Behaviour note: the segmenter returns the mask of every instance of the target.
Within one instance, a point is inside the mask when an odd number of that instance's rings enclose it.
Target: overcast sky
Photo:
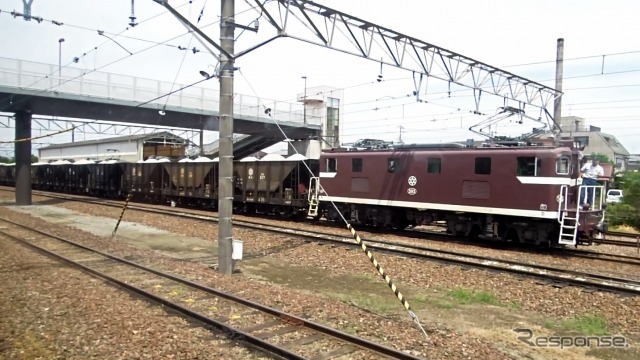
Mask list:
[[[319,0],[321,4],[503,69],[548,86],[554,87],[556,42],[561,36],[565,41],[563,116],[577,116],[617,137],[631,153],[640,153],[640,130],[637,125],[640,102],[640,24],[637,20],[640,9],[639,1],[581,1],[461,0],[443,1]],[[448,85],[434,80],[420,96],[430,103],[417,103],[415,97],[406,97],[415,89],[412,73],[385,66],[382,70],[384,82],[375,81],[381,70],[378,63],[290,39],[279,39],[238,59],[234,93],[259,97],[267,104],[270,99],[295,103],[296,95],[304,91],[303,76],[307,76],[307,88],[324,85],[344,90],[342,121],[343,127],[342,142],[368,137],[397,141],[401,124],[404,142],[435,142],[481,138],[466,129],[493,114],[504,101],[484,95],[481,110],[485,116],[469,115],[475,106],[471,93],[457,92],[451,98],[442,92]],[[186,84],[200,80],[199,70],[213,70],[217,60],[163,8],[152,0],[135,0],[135,13],[139,25],[129,30],[130,0],[101,1],[97,0],[33,0],[32,15],[62,22],[62,26],[15,18],[6,12],[23,10],[22,0],[1,0],[0,5],[1,57],[58,65],[59,39],[63,37],[62,64],[67,67],[94,70]],[[198,23],[211,38],[218,41],[220,1],[207,0],[177,1],[169,2],[195,23],[201,10],[203,15]],[[276,34],[265,19],[261,19],[258,33],[236,30],[236,53]],[[254,1],[236,0],[237,23],[248,24],[259,16]],[[512,134],[528,132],[534,124],[524,124],[519,128],[511,123],[493,130]],[[66,142],[71,138],[65,133],[43,141]],[[13,138],[13,130],[0,130],[0,136],[4,141]],[[217,90],[216,78],[201,85]],[[176,46],[200,49],[198,53],[180,50]],[[97,29],[110,35],[118,44],[98,34]],[[306,30],[294,27],[291,31],[295,35]],[[81,60],[76,64],[71,61],[75,56]],[[152,46],[164,41],[168,45]],[[529,116],[539,117],[534,110]]]

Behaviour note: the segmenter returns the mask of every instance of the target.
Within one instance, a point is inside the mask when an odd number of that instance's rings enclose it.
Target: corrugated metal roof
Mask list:
[[[187,140],[173,134],[169,132],[157,132],[148,134],[134,135],[121,136],[99,139],[81,141],[50,145],[45,147],[41,147],[39,150],[51,149],[64,148],[87,145],[98,144],[104,144],[117,142],[147,140],[155,138],[166,138],[174,140],[180,140],[181,143],[186,144]]]

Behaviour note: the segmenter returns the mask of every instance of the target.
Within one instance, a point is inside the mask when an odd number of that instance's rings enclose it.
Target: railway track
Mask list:
[[[607,262],[631,265],[640,265],[640,257],[606,253],[581,249],[576,249],[567,248],[563,249],[550,249],[548,253],[555,255],[568,255],[572,257],[591,259]],[[183,208],[178,208],[179,210],[146,206],[129,203],[128,208],[135,210],[155,213],[165,215],[185,218],[193,220],[210,221],[217,222],[217,217],[209,215],[203,215],[189,212],[185,212]],[[85,203],[92,203],[107,206],[120,208],[124,205],[121,201],[117,201],[88,197],[81,195],[62,194],[34,191],[34,194],[41,196]],[[469,239],[460,240],[451,235],[440,232],[426,231],[403,231],[401,236],[418,240],[424,239],[425,235],[429,235],[429,240],[440,240],[448,242],[455,241],[469,243]],[[242,220],[233,220],[234,224],[245,227],[260,226],[265,224],[261,222]],[[366,239],[368,242],[372,241],[383,244],[390,245],[403,245],[393,242],[370,239]],[[482,246],[493,248],[497,248],[504,245],[500,243],[486,242]],[[0,187],[0,190],[13,191],[13,188],[4,188]],[[433,250],[432,248],[418,247],[418,249]],[[545,251],[542,249],[535,249],[536,252]],[[480,245],[476,241],[473,245]],[[328,236],[333,236],[330,234],[322,234]],[[375,232],[375,229],[367,229]],[[314,224],[315,225],[327,225],[325,224]],[[330,226],[335,228],[335,224]]]
[[[554,267],[508,260],[416,245],[402,244],[397,242],[369,239],[363,239],[369,248],[397,255],[425,259],[467,267],[474,267],[494,271],[510,273],[522,276],[542,279],[558,287],[560,283],[595,289],[635,295],[640,295],[640,281],[621,277],[563,268]],[[302,238],[310,242],[316,242],[349,247],[357,247],[352,238],[316,232],[283,228],[258,222],[234,220],[234,226],[263,231]],[[182,212],[177,209],[163,209],[129,204],[130,209],[170,216],[175,216],[188,219],[209,222],[214,222],[218,219],[213,216]],[[620,255],[586,252],[580,256],[601,260],[640,266],[640,259],[631,257],[613,258],[606,258]],[[46,196],[117,207],[122,207],[122,203],[106,200],[96,200],[77,197],[70,198],[65,195],[47,195]],[[252,254],[245,254],[246,259]],[[583,251],[574,251],[578,253]]]
[[[630,279],[595,273],[513,261],[452,251],[378,240],[363,239],[368,248],[386,252],[391,254],[436,261],[468,267],[474,267],[524,276],[544,279],[554,284],[563,283],[584,287],[635,295],[640,295],[640,280]],[[311,241],[351,247],[359,247],[352,239],[331,234],[322,234],[314,232],[280,228],[269,225],[262,224],[250,226],[251,228],[275,233],[292,235],[306,238]],[[630,263],[640,265],[639,261]]]
[[[617,236],[625,238],[629,238],[636,239],[640,238],[640,234],[624,232],[611,231],[607,231],[606,234],[606,235]]]
[[[596,245],[603,244],[619,246],[624,247],[629,247],[640,248],[640,236],[637,236],[635,242],[631,241],[621,240],[607,239],[601,240],[603,241],[598,240],[594,242]]]
[[[159,304],[183,315],[196,322],[223,332],[233,341],[239,342],[277,358],[327,360],[346,355],[360,359],[373,358],[420,359],[406,353],[328,327],[221,291],[96,250],[52,234],[30,228],[6,219],[0,219],[0,233],[5,237],[113,283],[150,301]]]
[[[87,203],[94,203],[107,206],[118,207],[122,207],[124,202],[117,200],[111,200],[79,195],[53,193],[41,191],[33,191],[33,195],[48,197]],[[455,241],[456,239],[453,235],[432,231],[414,231],[411,230],[402,232],[402,236],[405,237],[418,239],[422,238],[426,235],[430,236],[430,240],[435,240],[433,237],[447,241]],[[634,259],[636,258],[621,255],[600,253],[584,250],[562,249],[561,251],[580,257],[587,257],[579,253],[594,254],[599,254],[599,260],[606,256],[613,258],[618,257],[622,259],[630,258]],[[636,242],[603,239],[593,243],[599,245],[605,244],[610,245],[628,247],[636,247],[640,248],[640,240]],[[130,209],[153,212],[157,211],[162,214],[168,214],[166,210],[145,206],[136,205],[130,203],[128,207]],[[14,192],[14,188],[0,186],[0,190]],[[261,224],[260,222],[242,221],[248,224]],[[182,216],[182,213],[172,213],[168,215]],[[210,217],[210,220],[217,221],[217,217]],[[321,223],[314,223],[314,225],[324,225]],[[232,220],[237,224],[240,220]],[[367,229],[370,231],[377,231],[374,229]],[[485,244],[490,246],[490,241]],[[595,256],[588,255],[590,258]],[[468,243],[468,240],[463,241]]]

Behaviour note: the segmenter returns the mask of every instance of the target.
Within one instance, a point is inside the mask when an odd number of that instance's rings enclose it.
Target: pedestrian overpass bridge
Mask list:
[[[211,88],[178,84],[156,80],[69,67],[60,68],[56,65],[0,57],[0,112],[14,113],[24,110],[36,115],[123,122],[127,123],[218,131],[219,90]],[[305,122],[302,104],[263,99],[238,93],[234,98],[234,132],[249,135],[267,134],[271,136],[279,136],[276,121],[289,137],[298,139],[318,135],[320,128],[320,119],[308,116]]]
[[[156,80],[77,68],[0,57],[0,113],[15,113],[16,139],[31,138],[31,117],[35,115],[117,122],[213,131],[219,131],[219,90],[197,85],[217,80],[204,77],[199,84],[177,84]],[[247,135],[234,148],[234,158],[240,158],[285,139],[279,126],[289,139],[305,139],[320,135],[322,119],[304,114],[303,104],[263,99],[238,93],[234,98],[234,133]],[[18,171],[24,165],[30,164],[31,141],[16,142],[16,160]],[[21,196],[16,188],[16,201]],[[29,190],[28,196],[30,204],[31,195]]]

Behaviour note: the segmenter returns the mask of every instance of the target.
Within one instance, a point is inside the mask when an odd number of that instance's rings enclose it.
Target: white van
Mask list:
[[[618,203],[622,200],[623,196],[623,190],[615,189],[611,189],[607,191],[606,199],[606,203],[612,204],[614,203]]]

